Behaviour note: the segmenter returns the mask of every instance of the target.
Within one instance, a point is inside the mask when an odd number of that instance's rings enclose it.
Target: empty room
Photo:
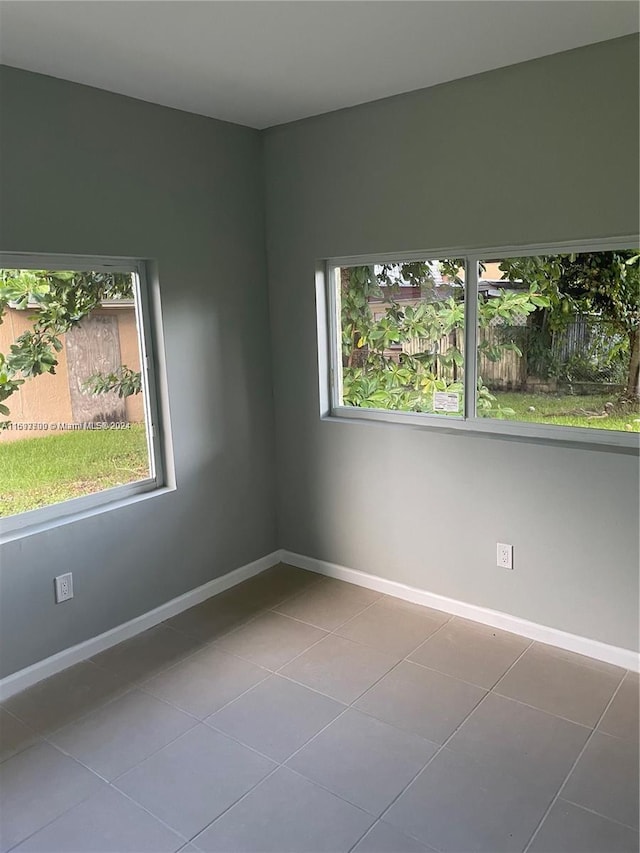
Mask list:
[[[639,853],[640,489],[640,6],[621,0],[0,0],[0,853]]]

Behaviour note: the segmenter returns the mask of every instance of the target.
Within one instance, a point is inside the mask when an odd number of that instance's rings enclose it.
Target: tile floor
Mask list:
[[[502,853],[631,853],[638,850],[638,676],[605,664],[367,590],[281,565],[4,702],[0,710],[0,850],[123,853],[182,851],[300,853]]]

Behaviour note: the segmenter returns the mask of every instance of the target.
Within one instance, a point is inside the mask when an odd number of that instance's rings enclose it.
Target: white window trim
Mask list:
[[[141,373],[148,453],[151,476],[145,479],[59,502],[43,507],[0,518],[0,543],[61,523],[72,521],[96,510],[116,508],[146,493],[167,491],[172,468],[168,454],[170,444],[165,401],[160,396],[165,382],[160,383],[159,358],[162,350],[160,305],[158,282],[151,280],[149,262],[141,259],[49,254],[0,252],[0,269],[43,269],[85,272],[89,270],[98,272],[131,273],[137,298],[130,305],[135,304],[136,318],[141,354]]]
[[[478,417],[475,411],[477,379],[477,357],[464,360],[464,412],[460,417],[364,408],[342,405],[341,336],[341,321],[336,271],[339,267],[422,260],[436,260],[448,257],[464,258],[466,265],[465,294],[465,353],[476,353],[477,337],[478,262],[489,257],[512,257],[636,248],[640,247],[640,238],[637,234],[624,237],[544,244],[456,248],[336,257],[318,263],[316,270],[316,284],[321,418],[326,421],[360,423],[377,422],[452,433],[464,432],[489,437],[540,443],[559,443],[636,454],[640,451],[639,434],[594,428],[551,425]]]

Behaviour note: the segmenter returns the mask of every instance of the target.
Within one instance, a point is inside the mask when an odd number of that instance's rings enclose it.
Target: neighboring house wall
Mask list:
[[[0,431],[0,443],[55,434],[59,428],[52,430],[51,425],[122,420],[132,424],[144,421],[144,408],[141,394],[122,399],[114,392],[94,396],[83,389],[83,382],[95,372],[109,372],[123,364],[134,370],[140,370],[137,329],[134,307],[122,308],[104,308],[96,310],[69,334],[60,336],[63,347],[57,357],[59,362],[54,374],[45,374],[27,379],[17,392],[7,400],[12,428]],[[24,332],[32,328],[33,309],[21,310],[8,308],[0,325],[0,352],[7,354],[11,345]],[[43,423],[50,425],[47,430],[32,429],[22,430],[19,426]],[[100,324],[105,327],[101,335]]]

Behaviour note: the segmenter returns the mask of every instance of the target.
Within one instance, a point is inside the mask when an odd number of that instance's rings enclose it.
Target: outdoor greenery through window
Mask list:
[[[72,271],[20,269],[0,269],[0,516],[9,516],[127,484],[149,482],[155,477],[146,378],[143,368],[145,351],[138,275],[131,272]]]
[[[545,424],[640,432],[639,385],[640,346],[638,304],[640,283],[638,250],[573,253],[484,260],[478,266],[478,414],[489,417]]]
[[[442,259],[343,267],[338,269],[341,325],[342,371],[342,405],[459,417],[463,411],[464,332],[465,314],[464,262],[458,259]]]
[[[334,354],[333,409],[348,415],[351,408],[434,415],[457,419],[484,419],[640,433],[640,333],[639,328],[640,250],[623,249],[496,257],[477,255],[332,267],[331,286],[332,326],[337,329]],[[465,334],[465,320],[470,316],[475,320],[474,334]],[[470,313],[464,295],[475,300],[475,310]],[[475,348],[470,364],[466,348]]]

